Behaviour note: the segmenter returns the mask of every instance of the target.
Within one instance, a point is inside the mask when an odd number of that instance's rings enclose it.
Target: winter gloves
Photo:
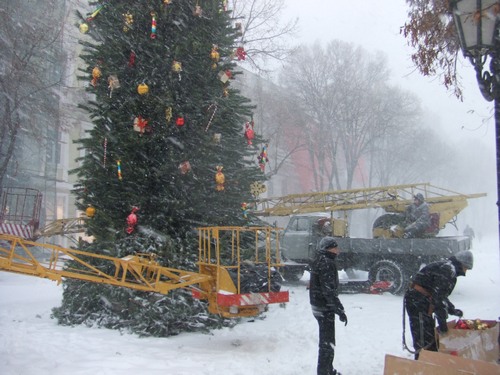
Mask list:
[[[448,313],[450,313],[450,315],[452,315],[456,316],[460,318],[463,317],[463,311],[459,309],[454,309]]]
[[[345,326],[347,326],[348,320],[346,315],[345,312],[341,312],[339,315],[339,319],[340,321],[345,323]]]

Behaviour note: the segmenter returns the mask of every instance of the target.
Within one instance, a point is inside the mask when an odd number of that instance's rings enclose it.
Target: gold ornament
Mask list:
[[[87,33],[89,31],[89,27],[87,23],[81,23],[79,27],[79,31],[83,34]]]
[[[87,217],[92,218],[95,214],[96,210],[93,206],[89,205],[86,209],[85,214],[86,212]]]
[[[182,66],[181,62],[174,60],[172,64],[172,69],[175,73],[179,73],[182,72]]]
[[[169,123],[171,121],[172,117],[172,107],[167,107],[165,110],[165,114],[167,123]]]
[[[149,88],[147,84],[143,83],[142,83],[137,86],[137,91],[140,95],[144,95],[148,93],[149,92]]]
[[[267,189],[265,185],[257,181],[253,183],[252,183],[250,187],[251,193],[255,198],[264,193],[268,190]]]
[[[125,26],[124,24],[123,29],[124,32],[128,32],[132,27],[133,21],[134,23],[133,16],[130,12],[127,11],[127,13],[123,14]]]

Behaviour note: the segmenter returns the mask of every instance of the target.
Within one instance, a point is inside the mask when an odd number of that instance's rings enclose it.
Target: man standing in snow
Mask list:
[[[463,312],[455,307],[448,299],[456,284],[458,276],[465,276],[467,271],[473,268],[473,256],[471,251],[461,251],[448,259],[431,263],[420,270],[413,276],[411,284],[404,297],[404,303],[409,319],[415,353],[415,359],[419,358],[419,352],[423,349],[433,351],[438,351],[438,345],[436,340],[434,315],[438,322],[438,330],[442,335],[448,332],[447,322],[448,314],[463,317]]]
[[[317,371],[317,375],[341,375],[333,367],[335,340],[335,314],[339,315],[339,320],[347,325],[348,320],[343,306],[338,297],[339,278],[335,260],[340,251],[337,243],[334,238],[327,236],[320,241],[318,253],[311,265],[309,290],[310,302],[313,314],[318,322],[319,328],[319,345]]]

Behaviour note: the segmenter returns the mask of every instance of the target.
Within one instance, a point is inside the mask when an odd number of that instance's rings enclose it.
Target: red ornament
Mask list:
[[[135,63],[136,55],[134,51],[131,51],[129,57],[128,67],[134,67],[135,65]]]
[[[238,47],[236,50],[236,55],[238,60],[245,60],[247,55],[247,54],[243,47]]]
[[[179,116],[176,120],[176,125],[179,127],[183,127],[185,125],[185,121],[183,116]]]
[[[254,132],[254,122],[253,120],[250,122],[246,122],[245,125],[245,131],[244,135],[247,140],[247,144],[250,145],[252,145],[252,140],[253,140],[255,135]]]
[[[189,161],[184,161],[180,163],[178,168],[179,168],[181,174],[184,175],[191,171],[191,166]]]
[[[140,135],[144,134],[145,131],[147,126],[148,126],[148,120],[145,119],[140,116],[139,116],[135,118],[134,123],[134,130],[140,133]]]
[[[127,226],[125,230],[127,234],[129,234],[133,233],[137,224],[138,220],[136,214],[136,213],[139,209],[138,207],[134,206],[132,209],[131,213],[128,216],[126,220],[127,224]]]

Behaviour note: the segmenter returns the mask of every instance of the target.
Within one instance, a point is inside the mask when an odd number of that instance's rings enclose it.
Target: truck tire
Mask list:
[[[285,267],[283,271],[283,276],[286,282],[295,282],[299,281],[302,277],[304,273],[304,269],[299,269],[295,267],[291,268]]]
[[[397,295],[403,294],[405,292],[408,282],[408,277],[404,269],[401,265],[396,262],[389,260],[380,260],[371,267],[369,271],[369,279],[372,283],[378,281],[389,281],[393,283],[389,290],[390,293]]]

